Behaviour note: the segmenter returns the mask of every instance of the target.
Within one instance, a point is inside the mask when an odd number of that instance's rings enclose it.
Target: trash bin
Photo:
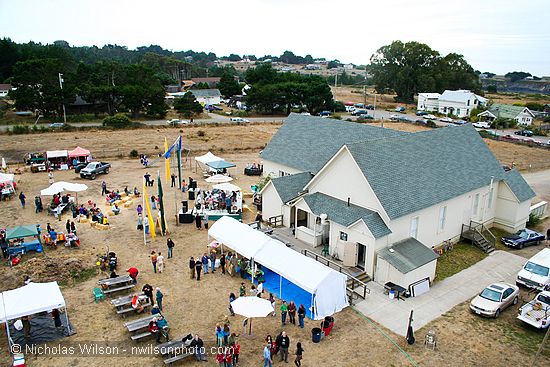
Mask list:
[[[389,299],[394,299],[395,297],[395,292],[394,290],[390,290],[388,296],[389,294]]]
[[[315,343],[319,343],[321,339],[321,335],[322,331],[320,328],[313,328],[312,331],[312,342]]]

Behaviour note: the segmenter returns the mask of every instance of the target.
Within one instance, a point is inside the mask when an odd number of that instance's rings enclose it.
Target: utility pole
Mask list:
[[[63,90],[63,75],[64,74],[60,73],[58,75],[60,87],[61,90]],[[66,113],[64,101],[63,100],[63,105],[62,103],[63,109],[63,114],[64,122],[66,125]]]
[[[338,71],[335,75],[335,83],[334,87],[337,87],[338,75]]]
[[[367,102],[367,88],[365,84],[364,89],[364,106],[366,106]]]
[[[549,327],[546,332],[544,337],[538,350],[535,356],[531,365],[531,367],[534,367],[536,362],[546,343],[550,333],[550,327]]]
[[[376,105],[376,93],[375,91],[374,98],[373,113],[373,119],[375,119]]]

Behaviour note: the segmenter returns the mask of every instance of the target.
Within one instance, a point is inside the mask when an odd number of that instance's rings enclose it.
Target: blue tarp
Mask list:
[[[230,168],[237,166],[235,164],[222,160],[219,161],[209,162],[205,164],[213,169],[218,170]]]
[[[260,268],[264,271],[264,277],[265,281],[263,286],[264,292],[268,293],[262,297],[267,299],[270,292],[277,298],[284,300],[288,303],[293,300],[296,305],[297,310],[302,303],[306,310],[306,316],[311,319],[312,319],[311,307],[312,295],[290,281],[283,277],[282,278],[282,295],[280,292],[281,279],[280,275],[264,267]],[[280,313],[279,309],[277,308],[277,313]],[[257,279],[255,279],[255,283],[257,283]],[[287,315],[287,323],[289,319]]]

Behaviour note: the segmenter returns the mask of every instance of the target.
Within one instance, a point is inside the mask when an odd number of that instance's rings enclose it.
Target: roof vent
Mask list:
[[[393,248],[389,248],[388,250],[390,253],[394,253],[395,252]]]
[[[348,197],[347,200],[347,205],[349,208],[350,204],[350,197]]]

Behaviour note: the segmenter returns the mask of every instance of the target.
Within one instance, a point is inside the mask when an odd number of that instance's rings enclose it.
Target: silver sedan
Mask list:
[[[517,304],[519,297],[519,288],[515,285],[504,283],[494,283],[485,288],[482,292],[471,301],[470,308],[475,314],[491,317],[498,317],[503,310],[513,304],[513,305]]]

